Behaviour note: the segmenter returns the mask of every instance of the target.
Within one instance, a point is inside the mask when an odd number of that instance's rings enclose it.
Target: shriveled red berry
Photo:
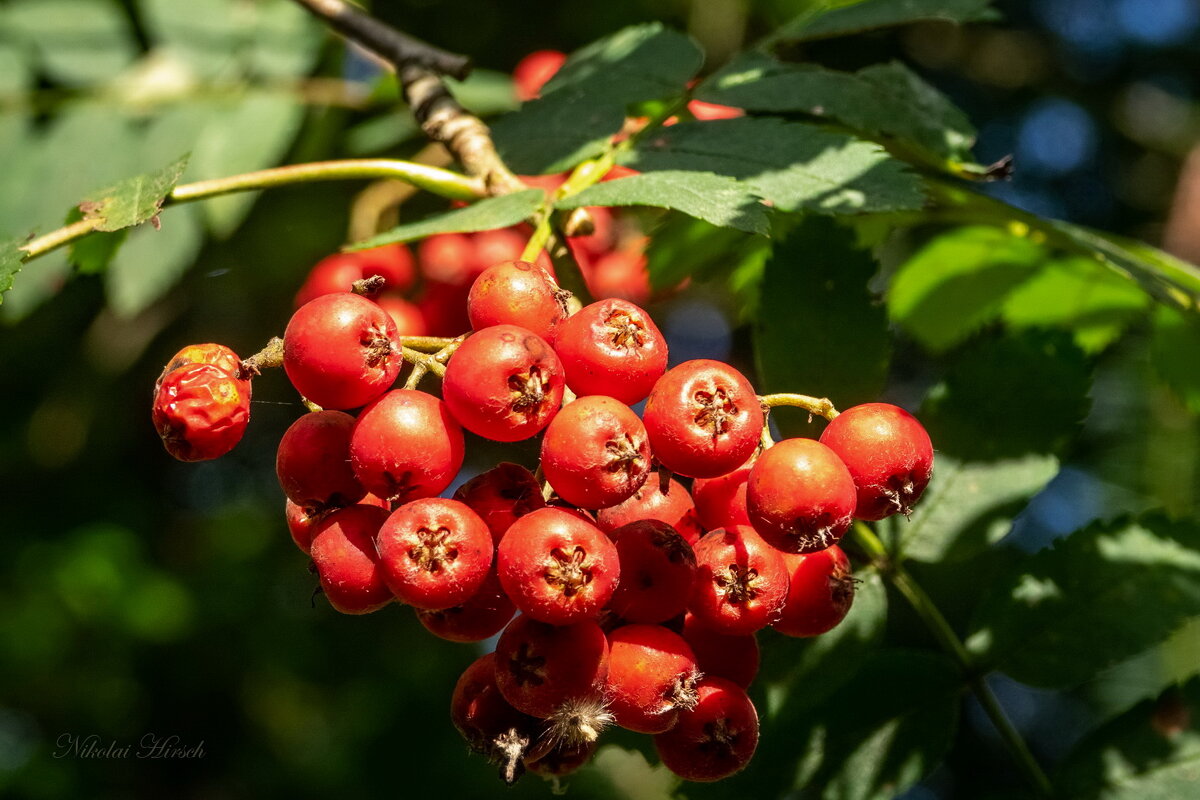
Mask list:
[[[694,544],[705,531],[697,518],[695,506],[687,489],[676,480],[670,479],[664,493],[661,481],[651,474],[644,485],[626,500],[614,506],[600,509],[596,512],[597,525],[606,532],[610,533],[620,527],[639,520],[649,519],[658,520],[668,524],[690,544]]]
[[[852,522],[856,499],[855,484],[845,465],[833,450],[814,439],[794,438],[781,441],[762,453],[750,471],[747,483],[747,508],[752,525],[771,546],[788,553],[809,553],[824,549],[838,542]]]
[[[628,404],[634,404],[646,398],[667,367],[668,351],[666,340],[647,312],[631,302],[620,299],[607,299],[588,305],[562,323],[554,340],[554,346],[564,366],[568,387],[578,395],[608,395]]]
[[[432,610],[445,609],[464,603],[481,588],[492,564],[493,546],[491,535],[483,521],[466,505],[454,500],[433,497],[411,501],[394,510],[378,532],[376,544],[386,583],[401,601],[417,608]]]
[[[600,627],[593,620],[584,620],[566,625],[553,625],[541,622],[527,615],[519,615],[505,628],[496,645],[496,682],[504,698],[520,711],[541,718],[550,717],[567,701],[599,696],[603,692],[609,669],[609,643]]]
[[[502,586],[519,609],[534,618],[551,624],[562,625],[597,616],[602,608],[611,598],[619,577],[619,558],[615,545],[600,530],[580,516],[555,508],[543,508],[525,515],[512,524],[501,541],[497,551],[497,569]]]
[[[529,746],[537,734],[540,725],[537,720],[514,709],[502,696],[496,684],[496,655],[489,652],[471,664],[458,679],[452,694],[450,711],[451,721],[473,751],[483,755],[500,768],[501,777],[510,785],[523,773],[522,760]]]
[[[494,441],[512,442],[532,437],[546,427],[562,404],[564,382],[561,363],[547,342],[529,330],[515,325],[496,325],[477,332],[462,343],[449,362],[443,380],[443,396],[452,414],[468,430]]]
[[[796,637],[816,636],[832,629],[844,619],[852,605],[855,592],[855,582],[851,574],[851,565],[845,554],[836,544],[826,549],[805,555],[784,554],[784,558],[789,574],[789,589],[781,617],[773,623],[773,628],[786,635]]]
[[[156,391],[152,411],[152,420],[166,450],[176,459],[189,462],[214,459],[230,451],[242,438],[250,416],[250,386],[248,381],[240,381],[219,367],[206,363],[190,363],[177,368],[162,377]]]
[[[695,577],[696,561],[692,548],[672,526],[655,519],[643,519],[620,527],[609,533],[617,548],[621,578],[607,607],[620,618],[633,623],[660,623],[677,616],[685,610]]]
[[[629,498],[646,482],[651,466],[650,444],[643,423],[628,406],[610,397],[594,395],[577,399],[563,407],[548,426],[541,446],[541,464],[544,476],[559,496],[568,503],[592,509],[615,505]]]
[[[718,632],[728,634],[749,634],[764,627],[778,619],[788,590],[787,572],[780,553],[768,545],[749,526],[712,531],[701,538],[694,549],[697,561],[697,572],[688,608],[702,624]]]
[[[161,384],[163,379],[172,371],[188,364],[210,364],[219,368],[226,373],[235,378],[239,375],[241,361],[235,352],[227,346],[215,343],[201,343],[188,345],[180,349],[166,364],[156,384],[156,390]]]
[[[523,327],[551,342],[558,327],[567,319],[566,300],[570,295],[559,288],[547,272],[540,267],[525,261],[505,261],[488,267],[473,282],[468,299],[468,312],[472,328],[477,331],[493,325],[509,324]]]
[[[567,57],[564,52],[553,50],[538,50],[530,53],[522,58],[513,69],[513,81],[518,99],[524,102],[537,98],[543,85],[560,69]]]
[[[681,636],[659,625],[634,624],[618,628],[609,634],[609,672],[606,692],[610,703],[609,708],[617,724],[627,729],[643,733],[662,733],[674,726],[681,710],[693,708],[697,702],[696,683],[700,677],[695,656],[690,647]]]
[[[760,651],[755,634],[731,635],[718,633],[700,623],[694,615],[690,613],[684,616],[682,635],[695,652],[699,669],[704,675],[725,678],[745,689],[749,687],[758,673],[760,662]]]
[[[455,491],[453,498],[465,503],[481,517],[487,525],[497,546],[511,524],[524,515],[546,506],[539,483],[534,475],[525,467],[503,461],[495,467],[480,474],[464,483]]]
[[[696,479],[693,483],[691,493],[696,509],[696,514],[702,526],[707,530],[750,524],[746,503],[746,486],[752,464],[746,464],[728,473],[717,477]]]
[[[325,410],[304,415],[291,424],[282,437],[276,456],[276,473],[286,497],[312,514],[328,508],[350,505],[362,499],[367,491],[356,479],[349,460],[350,437],[356,420],[351,415],[340,411]]]
[[[729,777],[744,768],[752,758],[758,742],[759,725],[757,712],[745,691],[734,683],[718,677],[704,677],[697,686],[698,702],[693,710],[681,712],[677,724],[670,731],[654,736],[655,747],[663,764],[672,772],[686,780],[698,782],[710,782]]]
[[[764,419],[760,402],[748,380],[732,366],[721,362],[702,359],[687,361],[669,370],[655,385],[647,401],[643,417],[654,453],[663,464],[676,473],[696,478],[713,477],[728,473],[744,463],[756,448],[760,440]]]
[[[857,499],[854,516],[866,520],[878,520],[896,513],[908,514],[925,489],[931,477],[934,457],[931,441],[923,426],[908,412],[896,406],[884,403],[869,403],[847,409],[830,422],[819,440],[832,449],[846,465],[856,485]]]
[[[310,547],[310,554],[317,571],[324,594],[335,609],[347,614],[362,614],[377,610],[396,599],[385,582],[374,540],[379,529],[388,516],[387,510],[375,506],[356,504],[335,511],[325,516],[315,530]]]
[[[417,618],[427,630],[440,638],[457,642],[473,642],[482,641],[499,633],[512,618],[516,608],[500,586],[496,571],[491,569],[481,587],[469,598],[459,605],[439,610],[429,610],[415,609]]]
[[[358,480],[371,493],[394,502],[403,502],[437,495],[447,488],[461,467],[464,456],[464,440],[462,430],[442,401],[424,392],[400,389],[389,392],[362,410],[352,432],[350,446],[351,465]]]
[[[403,362],[396,341],[396,326],[391,317],[375,303],[363,297],[348,292],[320,296],[298,309],[288,323],[284,336],[284,368],[293,385],[308,400],[326,409],[348,409],[365,405],[381,395],[395,381]]]

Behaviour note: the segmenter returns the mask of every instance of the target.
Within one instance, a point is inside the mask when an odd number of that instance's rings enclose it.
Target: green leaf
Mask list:
[[[69,261],[80,274],[98,274],[105,271],[127,236],[128,228],[109,233],[96,232],[72,243],[69,248]],[[64,223],[68,225],[82,219],[83,215],[77,206],[69,211]]]
[[[927,348],[936,352],[946,350],[962,342],[978,329],[999,315],[1007,295],[1033,275],[1046,256],[1044,249],[1028,239],[1011,235],[1000,228],[981,226],[959,228],[937,237],[914,254],[894,274],[886,294],[888,311],[892,319]]]
[[[1059,796],[1092,800],[1170,800],[1192,796],[1200,782],[1200,733],[1195,722],[1195,710],[1200,707],[1200,680],[1192,680],[1185,685],[1169,691],[1156,700],[1144,702],[1098,729],[1079,742],[1060,768],[1055,781]]]
[[[198,136],[192,155],[193,174],[199,179],[212,179],[276,166],[285,156],[303,121],[304,108],[295,97],[279,94],[254,93],[243,96],[232,104],[220,104],[214,107],[202,131]],[[209,229],[218,237],[228,237],[244,219],[258,196],[259,192],[243,192],[205,201],[202,206]]]
[[[1014,289],[1003,300],[1001,316],[1008,325],[1015,328],[1056,327],[1071,331],[1077,344],[1087,353],[1100,352],[1118,338],[1129,325],[1143,315],[1150,302],[1149,296],[1133,283],[1089,259],[1076,257],[1053,260],[1044,263],[1033,277]]]
[[[803,41],[841,36],[879,28],[901,25],[924,20],[937,20],[958,23],[998,20],[999,14],[990,8],[991,0],[867,0],[850,6],[830,9],[822,9],[802,15],[780,29],[773,38],[778,40]]]
[[[961,461],[949,455],[940,453],[936,457],[933,478],[909,519],[894,517],[879,525],[888,527],[893,550],[904,557],[935,563],[968,558],[1000,540],[1011,530],[1013,518],[1022,510],[1031,498],[1043,489],[1058,472],[1058,459],[1048,455],[1031,455],[994,461]]]
[[[383,245],[420,239],[437,233],[472,232],[507,227],[529,219],[546,198],[542,189],[530,189],[516,193],[482,199],[469,206],[413,223],[404,224],[347,248],[351,251],[367,249]]]
[[[921,159],[938,167],[945,161],[970,162],[975,132],[966,116],[945,97],[902,64],[873,65],[856,73],[839,72],[815,65],[783,63],[761,53],[746,53],[702,83],[695,94],[699,99],[761,112],[797,112],[840,122],[868,138],[886,141],[895,139],[916,150]]]
[[[1189,618],[1200,614],[1200,527],[1195,520],[1172,522],[1158,515],[1142,519],[1096,523],[1019,562],[1018,569],[991,582],[973,621],[967,647],[986,663],[1027,684],[1067,689],[1089,679],[1098,672],[1163,640]]]
[[[702,281],[724,276],[730,276],[748,261],[754,261],[761,266],[771,253],[771,242],[764,238],[749,239],[736,230],[721,227],[681,214],[668,214],[651,232],[646,251],[652,288],[663,289],[672,287],[689,277]]]
[[[640,205],[674,209],[714,225],[766,236],[770,230],[766,210],[755,194],[743,184],[731,178],[702,172],[662,171],[642,174],[596,184],[555,204],[559,209],[571,209],[586,206],[621,206]]]
[[[1200,320],[1195,312],[1185,313],[1166,307],[1158,307],[1153,318],[1153,336],[1151,354],[1151,362],[1156,372],[1193,413],[1200,414],[1200,372],[1197,368],[1197,358],[1200,353]]]
[[[1032,330],[1009,336],[983,338],[956,352],[955,360],[947,369],[944,381],[929,393],[919,415],[939,450],[966,460],[991,460],[1033,453],[1058,453],[1076,434],[1090,406],[1091,364],[1065,333],[1054,331]]]
[[[870,253],[856,246],[853,232],[824,217],[809,217],[777,246],[767,264],[761,287],[760,304],[754,330],[756,362],[761,383],[760,392],[798,392],[831,398],[838,407],[847,407],[876,398],[884,386],[890,354],[890,342],[883,308],[875,304],[866,284],[878,267]]]
[[[741,118],[680,124],[666,128],[638,143],[634,150],[622,154],[622,162],[643,171],[678,170],[713,172],[742,180],[781,210],[809,210],[832,214],[919,209],[925,200],[920,179],[877,145],[811,125],[770,118]]]
[[[36,50],[43,71],[55,81],[74,86],[88,86],[105,81],[115,76],[133,62],[137,55],[137,48],[126,17],[117,3],[110,0],[13,0],[2,10],[4,27]]]
[[[187,165],[189,156],[185,155],[157,171],[128,178],[109,188],[92,194],[80,205],[84,218],[100,220],[95,227],[97,231],[111,232],[134,226],[156,218],[165,199],[174,188]]]
[[[15,276],[22,269],[24,253],[20,247],[24,240],[14,238],[12,239],[0,239],[0,303],[3,303],[4,294],[12,288]]]
[[[106,295],[110,306],[120,317],[131,317],[141,312],[166,294],[194,261],[204,242],[204,235],[200,210],[195,206],[180,206],[164,216],[161,228],[142,226],[132,230],[127,241],[116,255],[104,275]]]
[[[560,70],[542,90],[542,97],[524,105],[521,110],[494,121],[492,131],[499,153],[515,171],[526,174],[560,171],[601,152],[624,123],[627,105],[682,93],[688,80],[700,69],[704,55],[689,37],[654,23],[627,28],[573,53]]]

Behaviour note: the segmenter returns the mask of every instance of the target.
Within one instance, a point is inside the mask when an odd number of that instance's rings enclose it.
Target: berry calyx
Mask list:
[[[786,553],[810,553],[827,548],[839,541],[852,522],[856,501],[856,489],[848,469],[832,449],[814,439],[794,438],[779,442],[762,453],[750,471],[747,483],[747,507],[752,526],[772,546]]]
[[[840,548],[835,545],[824,550],[804,555],[785,554],[784,558],[789,574],[789,589],[780,618],[773,623],[774,629],[788,636],[799,637],[815,636],[831,630],[845,618],[853,604],[855,585],[849,560]]]
[[[491,535],[485,523],[465,504],[445,498],[423,498],[402,505],[390,515],[379,531],[376,543],[386,582],[399,599],[416,608],[431,610],[445,609],[465,603],[483,586],[493,559],[493,545]]]
[[[487,267],[473,282],[468,298],[468,312],[472,328],[477,331],[494,325],[509,324],[520,326],[551,342],[557,329],[567,318],[566,302],[571,294],[561,289],[543,268],[524,261],[507,261]]]
[[[452,694],[450,712],[452,723],[473,751],[480,753],[499,767],[502,779],[511,786],[523,772],[523,758],[539,727],[538,721],[512,707],[503,697],[496,683],[496,654],[488,653],[471,664],[458,679]]]
[[[636,624],[618,628],[609,634],[609,668],[606,692],[609,699],[609,708],[617,724],[627,729],[644,733],[662,733],[675,726],[680,710],[694,708],[697,701],[696,684],[700,676],[694,653],[681,636],[661,626]]]
[[[820,437],[821,442],[832,449],[845,464],[853,480],[857,492],[854,516],[864,520],[879,520],[896,513],[907,515],[925,490],[932,473],[934,455],[931,441],[923,426],[908,412],[896,406],[884,403],[867,403],[847,409],[830,422]]]
[[[541,718],[552,717],[567,701],[599,697],[603,690],[609,669],[609,643],[600,627],[590,619],[566,625],[553,625],[541,622],[527,615],[520,615],[503,630],[496,646],[496,682],[505,699],[520,711]]]
[[[588,305],[560,325],[554,343],[565,370],[567,386],[579,396],[609,395],[626,404],[638,403],[647,396],[667,368],[668,350],[666,340],[646,311],[630,302],[619,299],[607,299]]]
[[[710,782],[722,779],[739,771],[749,763],[757,746],[759,734],[758,715],[746,692],[736,684],[718,677],[705,676],[697,686],[698,701],[693,709],[681,712],[674,728],[655,736],[655,747],[664,765],[675,774],[687,780],[699,782]]]
[[[645,428],[639,418],[629,407],[610,397],[595,395],[578,399],[562,408],[547,428],[541,447],[541,466],[546,479],[561,498],[572,505],[593,509],[616,505],[632,496],[646,481],[651,469],[650,447]]]
[[[787,571],[780,553],[765,542],[749,526],[712,531],[700,539],[694,549],[697,562],[697,572],[688,608],[701,623],[719,633],[747,635],[766,626],[779,617],[788,589]]]

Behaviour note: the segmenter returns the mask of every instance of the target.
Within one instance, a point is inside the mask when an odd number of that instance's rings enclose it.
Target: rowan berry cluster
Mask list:
[[[312,409],[294,422],[279,441],[276,466],[293,541],[310,556],[326,599],[343,613],[363,614],[397,603],[409,606],[431,634],[457,642],[480,642],[498,635],[495,650],[474,662],[459,679],[452,698],[451,719],[472,748],[497,763],[509,782],[526,770],[558,778],[586,763],[608,724],[651,735],[664,765],[689,781],[716,781],[745,767],[758,744],[758,716],[746,691],[759,668],[756,632],[768,627],[785,636],[815,636],[834,628],[849,612],[855,591],[849,561],[837,544],[855,518],[871,520],[908,511],[928,483],[933,458],[930,440],[916,419],[895,406],[873,403],[835,413],[819,439],[791,438],[771,445],[764,433],[768,403],[736,368],[715,360],[688,360],[668,369],[667,342],[648,312],[631,301],[608,297],[569,314],[571,305],[549,268],[506,259],[476,273],[463,303],[472,332],[449,340],[400,334],[392,314],[370,297],[347,291],[319,292],[314,269],[281,341],[244,363],[219,344],[185,348],[167,367],[157,389],[153,415],[170,453],[187,460],[221,455],[237,442],[248,418],[249,381],[261,368],[277,362]],[[503,462],[447,493],[464,462],[464,430],[500,443],[541,437],[538,472]],[[379,265],[406,263],[395,251],[338,256],[340,279],[366,291],[405,283]],[[417,387],[427,372],[441,376],[441,398]],[[395,387],[405,365],[411,364],[403,388]]]

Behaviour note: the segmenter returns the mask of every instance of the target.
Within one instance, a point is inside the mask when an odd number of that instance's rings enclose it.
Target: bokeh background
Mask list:
[[[148,419],[152,384],[165,360],[185,342],[219,340],[245,356],[281,330],[306,269],[346,241],[349,207],[361,185],[325,184],[165,212],[186,222],[134,234],[112,274],[69,278],[65,260],[50,258],[29,265],[0,310],[0,543],[0,796],[177,798],[379,796],[544,797],[550,789],[535,777],[505,791],[485,764],[468,754],[446,716],[451,686],[478,649],[433,639],[403,607],[351,619],[310,598],[316,582],[288,537],[273,469],[275,444],[302,408],[280,374],[256,381],[252,424],[241,446],[216,463],[180,464],[167,458]],[[13,234],[49,229],[87,192],[192,150],[194,175],[228,174],[269,164],[376,153],[411,155],[421,144],[386,90],[372,90],[376,69],[289,8],[264,10],[241,1],[4,0],[0,2],[0,228]],[[1024,209],[1140,238],[1195,260],[1200,254],[1200,82],[1200,5],[1192,0],[1001,0],[1002,22],[961,28],[933,23],[811,46],[803,55],[845,69],[892,57],[904,60],[963,107],[980,130],[977,153],[982,164],[1013,154],[1014,177],[987,190]],[[655,19],[692,33],[709,52],[708,70],[808,6],[800,0],[619,0],[590,4],[483,0],[374,2],[375,13],[423,39],[471,56],[485,73],[472,95],[483,113],[512,107],[502,75],[534,48],[571,50],[624,25]],[[1195,418],[1161,387],[1130,397],[1139,351],[1135,341],[1097,376],[1094,411],[1076,465],[1064,470],[1018,522],[1016,535],[1031,548],[1108,510],[1158,503],[1181,513],[1192,510],[1197,486]],[[1068,695],[1036,692],[999,678],[994,687],[1039,756],[1052,765],[1098,716],[1140,697],[1165,674],[1186,678],[1200,663],[1193,648],[1148,655],[1119,674]],[[747,337],[722,292],[701,287],[656,306],[677,361],[701,355],[747,362]],[[938,770],[907,797],[980,796],[984,789],[1020,786],[984,717],[968,703],[959,742]],[[571,783],[575,797],[662,797],[669,782],[633,756],[613,753]],[[148,732],[203,746],[203,758],[167,760],[54,758],[63,734],[130,743]],[[1103,449],[1114,420],[1142,431],[1135,455]],[[472,470],[494,463],[500,452],[475,441]],[[438,205],[416,199],[403,213],[417,215]],[[213,106],[197,113],[194,95],[208,92]]]

